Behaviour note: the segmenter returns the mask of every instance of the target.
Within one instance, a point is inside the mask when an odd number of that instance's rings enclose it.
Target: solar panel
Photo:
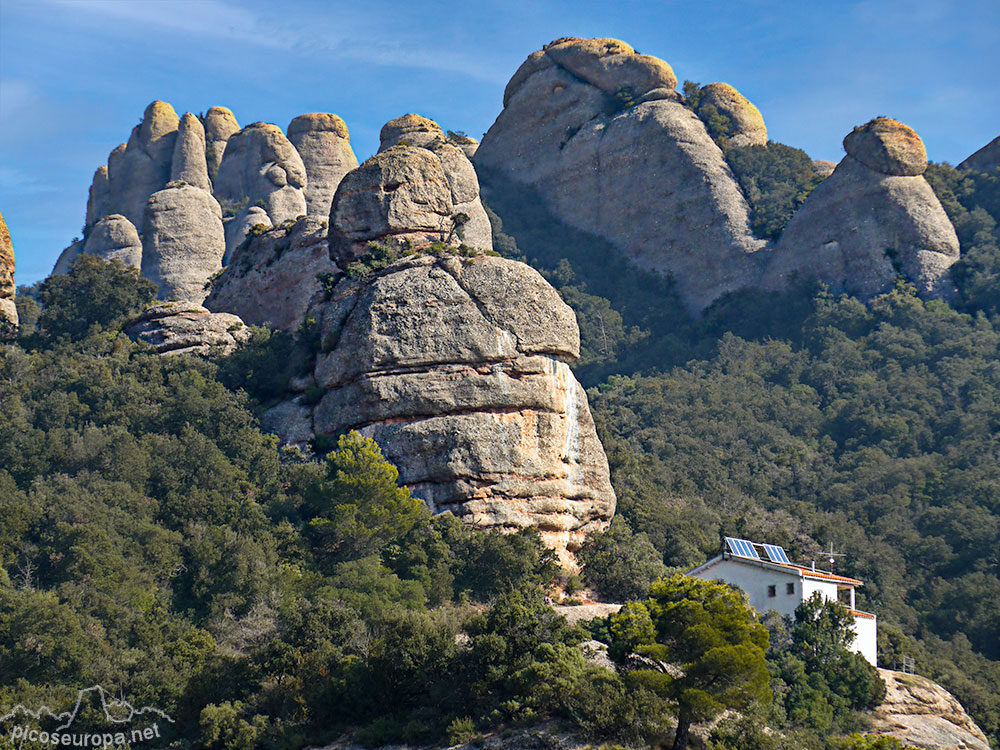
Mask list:
[[[791,564],[784,550],[781,546],[764,544],[761,546],[763,546],[768,558],[773,562],[787,564]]]
[[[748,540],[726,537],[725,540],[732,554],[741,557],[753,559],[760,559],[758,554],[753,544]]]

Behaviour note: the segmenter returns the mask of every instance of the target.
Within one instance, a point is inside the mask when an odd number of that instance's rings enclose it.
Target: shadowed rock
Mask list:
[[[19,322],[17,310],[14,301],[16,290],[14,279],[15,273],[15,258],[9,230],[1,213],[0,216],[0,338],[5,338],[16,334]]]
[[[292,227],[285,226],[269,229],[269,225],[258,225],[258,230],[237,247],[222,274],[213,282],[212,291],[204,304],[210,310],[236,313],[249,325],[267,325],[293,332],[298,330],[306,316],[310,303],[322,288],[317,276],[334,274],[339,270],[329,257],[325,224],[312,216],[300,220]]]
[[[152,195],[146,207],[143,228],[142,275],[159,286],[159,299],[190,301],[199,303],[207,297],[206,283],[209,277],[221,269],[225,248],[225,242],[219,204],[207,191],[181,183],[172,183],[167,188]]]
[[[205,131],[206,161],[209,178],[214,182],[229,138],[234,134],[240,131],[240,127],[233,113],[228,108],[215,106],[210,108],[204,118],[203,124]]]
[[[108,261],[117,260],[136,268],[141,268],[142,256],[142,244],[135,226],[124,216],[117,214],[104,217],[96,223],[89,233],[82,251]]]
[[[824,160],[813,160],[812,164],[814,172],[819,176],[823,178],[829,177],[833,172],[837,166],[835,162]]]
[[[690,310],[699,311],[725,292],[753,283],[760,271],[750,256],[766,244],[751,234],[747,204],[720,151],[697,116],[679,102],[674,73],[664,61],[636,53],[626,43],[615,40],[559,40],[530,56],[506,86],[503,110],[476,150],[474,163],[536,188],[553,214],[567,224],[602,237],[637,266],[673,276],[682,299]]]
[[[206,156],[206,144],[204,127],[199,119],[191,113],[186,113],[181,119],[179,126],[172,159],[171,181],[182,181],[211,192],[212,185],[208,175]]]
[[[288,137],[302,159],[307,175],[307,184],[305,192],[308,215],[327,220],[335,190],[345,174],[358,166],[358,161],[351,147],[347,126],[339,116],[328,113],[313,113],[295,117],[288,126]]]
[[[158,354],[207,354],[212,353],[227,355],[251,338],[249,329],[238,316],[226,313],[212,313],[200,305],[189,302],[171,301],[153,305],[125,327],[125,333],[134,340],[144,342],[154,347]]]
[[[732,124],[733,132],[729,137],[730,145],[738,147],[766,145],[768,140],[767,131],[764,120],[759,110],[734,87],[725,83],[712,83],[703,87],[698,107],[699,115],[703,114],[707,106],[712,106],[721,114],[727,117]]]
[[[959,164],[959,169],[973,170],[987,172],[997,169],[1000,165],[1000,135],[988,144],[971,155]]]
[[[782,288],[796,275],[823,281],[835,289],[867,299],[892,287],[899,274],[912,281],[923,296],[950,296],[952,289],[948,268],[959,259],[959,245],[955,231],[932,189],[921,174],[926,167],[924,147],[914,130],[887,118],[878,118],[848,135],[843,143],[848,153],[830,176],[820,183],[786,227],[764,274],[764,288]]]

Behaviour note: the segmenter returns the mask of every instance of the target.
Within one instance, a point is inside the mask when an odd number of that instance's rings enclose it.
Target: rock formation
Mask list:
[[[872,713],[873,733],[891,735],[906,743],[930,750],[989,750],[987,739],[956,699],[939,685],[921,676],[879,669],[887,689],[885,701]]]
[[[415,114],[409,114],[386,123],[380,134],[380,154],[397,145],[416,147],[430,151],[440,161],[450,192],[452,222],[450,229],[453,241],[481,249],[492,250],[492,230],[479,196],[479,182],[474,168],[462,148],[457,145],[457,140],[447,138],[438,123]]]
[[[994,170],[1000,167],[1000,135],[985,146],[978,150],[963,161],[958,166],[959,169],[973,170],[986,172]]]
[[[817,175],[823,178],[829,177],[833,172],[837,166],[835,162],[824,160],[813,160],[812,164],[814,170]]]
[[[376,155],[345,176],[338,187],[331,209],[329,238],[331,258],[342,268],[369,251],[369,243],[376,240],[402,248],[409,244],[424,245],[434,242],[457,243],[454,210],[449,183],[440,160],[429,150],[399,144]]]
[[[782,288],[795,274],[820,280],[839,290],[867,299],[891,287],[899,273],[912,281],[923,296],[949,296],[951,289],[948,269],[959,258],[959,245],[954,228],[923,175],[927,162],[923,143],[912,129],[892,119],[878,118],[849,133],[843,142],[847,154],[833,173],[818,186],[788,224],[765,271],[763,285],[767,288]]]
[[[328,113],[313,113],[295,117],[288,126],[288,138],[295,147],[303,161],[307,177],[305,193],[308,215],[328,219],[334,193],[344,175],[358,166],[358,161],[350,144],[348,128],[342,119],[336,115]]]
[[[313,378],[326,393],[311,415],[314,432],[323,436],[354,428],[375,439],[400,471],[400,478],[435,511],[450,510],[476,526],[514,529],[533,526],[566,560],[588,532],[605,526],[616,505],[604,454],[583,391],[565,361],[579,356],[579,334],[574,314],[534,269],[514,261],[484,255],[473,258],[416,256],[395,263],[366,281],[341,280],[326,303],[317,307],[322,343]]]
[[[189,302],[173,301],[153,305],[125,327],[125,332],[130,338],[152,345],[158,354],[206,353],[230,354],[238,345],[247,341],[251,332],[238,316],[226,313],[212,313],[200,305]]]
[[[142,244],[135,226],[125,217],[119,214],[115,214],[102,218],[92,227],[81,251],[108,260],[116,259],[130,266],[141,268],[142,262]]]
[[[152,195],[146,205],[143,225],[141,274],[159,286],[159,298],[191,301],[199,303],[207,297],[206,280],[222,268],[225,245],[221,210],[217,201],[207,191],[182,183],[170,183],[168,187]]]
[[[19,321],[16,306],[14,302],[16,288],[14,280],[15,270],[15,260],[12,242],[8,228],[1,213],[0,215],[0,338],[5,338],[16,332]]]
[[[67,273],[72,266],[73,262],[84,250],[85,240],[76,240],[63,250],[59,256],[53,268],[52,275],[58,275]]]
[[[274,225],[306,214],[305,188],[307,181],[305,166],[295,148],[276,125],[255,122],[229,138],[214,184],[214,194],[222,206],[237,212],[251,206],[258,205],[265,210]]]
[[[209,310],[236,313],[249,325],[267,325],[293,332],[298,330],[306,316],[309,305],[321,288],[318,276],[336,274],[339,270],[329,257],[325,223],[308,216],[294,224],[254,233],[234,251],[224,272],[213,282],[211,294],[204,303]]]
[[[177,114],[169,104],[161,101],[153,101],[146,109],[141,123],[134,128],[120,159],[114,158],[118,150],[109,157],[109,181],[108,212],[124,215],[136,226],[141,226],[146,201],[153,193],[164,188],[171,176],[171,165],[179,121]]]
[[[567,224],[605,238],[638,266],[674,276],[682,299],[692,312],[701,310],[722,293],[753,283],[758,272],[751,256],[765,244],[752,236],[748,219],[748,206],[720,151],[697,116],[679,101],[674,73],[664,61],[636,53],[628,44],[612,39],[561,39],[532,54],[514,75],[505,90],[503,110],[478,147],[473,162],[536,188],[552,213]]]
[[[725,83],[711,83],[702,88],[698,107],[699,115],[704,116],[705,108],[711,106],[730,120],[732,127],[729,141],[732,146],[741,147],[759,145],[766,145],[768,140],[766,127],[760,111],[734,87]]]
[[[184,182],[211,192],[212,186],[207,170],[205,130],[200,120],[194,114],[186,113],[181,119],[177,134],[171,165],[171,180]]]
[[[85,222],[87,227],[91,227],[104,217],[111,214],[109,202],[110,196],[110,189],[108,175],[108,169],[107,165],[101,165],[95,172],[89,192],[86,218]]]
[[[225,107],[212,106],[206,114],[203,123],[205,131],[206,155],[207,169],[210,178],[214,183],[229,137],[240,131],[240,127],[233,113]]]

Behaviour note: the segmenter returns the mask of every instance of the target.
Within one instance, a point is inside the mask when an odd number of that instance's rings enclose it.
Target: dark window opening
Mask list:
[[[787,594],[791,595],[795,593],[795,587],[794,583],[787,583],[786,586],[786,594]]]
[[[775,597],[776,595],[776,585],[771,585],[769,586],[768,587],[768,596],[771,597]]]

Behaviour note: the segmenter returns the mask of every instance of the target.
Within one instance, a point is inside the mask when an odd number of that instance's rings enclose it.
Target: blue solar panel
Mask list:
[[[753,559],[760,559],[753,544],[747,540],[727,537],[725,539],[731,553],[737,556]]]
[[[774,562],[787,564],[791,564],[784,550],[781,546],[774,545],[762,544],[769,559]]]

